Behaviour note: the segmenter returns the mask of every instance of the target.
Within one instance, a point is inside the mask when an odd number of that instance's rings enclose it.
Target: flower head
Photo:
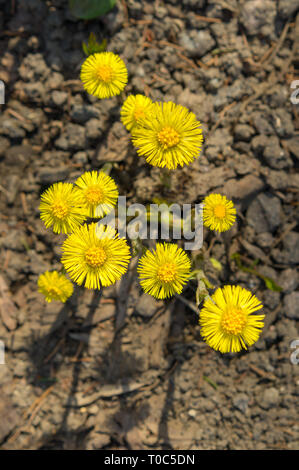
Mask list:
[[[86,217],[83,213],[81,196],[78,189],[74,187],[71,183],[64,183],[60,182],[54,184],[41,195],[40,212],[40,218],[44,221],[46,228],[53,226],[53,231],[56,233],[70,233],[86,219]]]
[[[137,270],[139,274],[140,283],[145,292],[159,299],[163,299],[172,296],[176,293],[181,293],[183,287],[188,281],[190,273],[191,263],[186,253],[175,244],[167,243],[157,243],[156,248],[153,252],[148,250],[140,259],[138,265]]]
[[[95,218],[98,217],[102,217],[110,212],[116,203],[118,196],[118,189],[113,179],[101,170],[100,172],[94,171],[86,172],[76,180],[75,184],[77,185],[82,196],[84,210],[87,216]]]
[[[203,221],[204,225],[212,230],[215,230],[219,232],[227,231],[234,224],[236,217],[236,210],[234,206],[232,201],[229,200],[224,196],[220,194],[211,194],[205,198],[203,202],[204,206],[203,211]]]
[[[51,272],[47,271],[40,275],[38,281],[38,287],[39,292],[43,294],[47,302],[56,301],[66,302],[67,299],[72,295],[74,287],[71,281],[63,274],[56,271]]]
[[[200,313],[199,323],[201,327],[201,335],[210,347],[223,353],[232,352],[239,352],[242,348],[246,349],[257,341],[264,325],[263,320],[265,316],[252,314],[263,307],[259,300],[249,291],[239,286],[232,286],[228,285],[216,290],[212,297],[205,301]]]
[[[144,119],[149,116],[153,108],[153,103],[151,99],[143,95],[139,94],[135,96],[133,95],[128,96],[123,105],[121,109],[121,121],[128,131],[130,131],[140,123]]]
[[[80,77],[84,87],[88,93],[101,99],[119,95],[126,85],[128,76],[127,70],[124,62],[119,56],[111,52],[102,52],[90,55],[82,64]]]
[[[118,233],[111,227],[92,223],[80,227],[66,239],[62,246],[63,255],[61,260],[71,279],[75,281],[78,285],[83,285],[89,289],[99,289],[103,286],[108,286],[115,283],[126,272],[131,257],[129,248],[125,239],[120,239]]]
[[[138,154],[145,157],[148,163],[154,166],[161,167],[166,167],[169,169],[176,169],[178,165],[183,166],[190,163],[199,156],[203,140],[202,131],[200,127],[200,122],[196,120],[196,116],[186,108],[180,105],[177,105],[172,102],[154,103],[153,111],[150,116],[144,118],[139,126],[133,129],[132,134],[132,140],[133,144],[137,149]]]

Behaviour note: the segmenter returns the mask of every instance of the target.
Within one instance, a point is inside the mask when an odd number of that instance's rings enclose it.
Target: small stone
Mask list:
[[[277,249],[273,250],[273,257],[277,263],[292,264],[299,264],[299,235],[297,232],[291,231],[284,236],[282,244],[284,249]]]
[[[29,53],[23,60],[19,68],[19,73],[22,79],[27,82],[31,81],[32,82],[36,81],[37,82],[46,78],[50,75],[50,70],[47,65],[43,56],[41,53]]]
[[[61,73],[55,72],[53,72],[48,79],[45,84],[46,88],[52,90],[57,89],[61,87],[64,81],[64,77]],[[67,92],[62,92],[65,93]]]
[[[272,117],[272,123],[275,130],[278,136],[282,138],[288,138],[293,136],[294,132],[294,125],[293,123],[291,114],[283,108],[278,108],[277,110],[276,108],[274,115],[270,116]]]
[[[241,24],[245,27],[246,31],[251,35],[261,34],[264,36],[274,38],[274,21],[276,14],[276,8],[273,7],[272,1],[268,0],[249,0],[244,3],[241,10],[240,16],[240,20]]]
[[[274,130],[270,123],[269,124],[269,120],[268,116],[262,113],[258,112],[255,112],[251,114],[251,120],[253,125],[257,131],[257,132],[263,136],[270,136],[274,134]]]
[[[254,129],[250,126],[245,124],[238,124],[235,128],[235,133],[234,131],[235,136],[235,140],[239,140],[248,142],[252,139],[251,138],[255,133]]]
[[[6,163],[11,166],[15,166],[22,165],[29,163],[31,159],[33,156],[33,151],[31,146],[29,145],[14,145],[16,146],[12,146],[7,150],[6,155]]]
[[[23,85],[22,89],[25,94],[27,99],[32,102],[35,103],[41,104],[44,100],[46,94],[46,90],[44,84],[40,82],[35,82],[31,83],[32,82],[24,84]]]
[[[267,171],[266,179],[267,183],[274,189],[276,190],[280,190],[288,188],[291,184],[290,179],[290,175],[285,172],[286,171],[282,171],[270,170],[270,168],[268,173]]]
[[[95,140],[99,140],[103,137],[104,131],[104,127],[103,123],[100,119],[92,118],[87,121],[86,126],[86,135],[87,139]]]
[[[2,246],[7,249],[15,251],[20,251],[20,252],[24,251],[24,246],[22,242],[26,237],[23,231],[14,229],[11,229],[6,236],[4,236],[0,237],[0,247],[3,247]]]
[[[269,166],[274,169],[280,169],[289,168],[293,166],[293,162],[292,161],[287,154],[285,150],[280,147],[278,138],[275,136],[271,136],[268,141],[263,153],[263,157]]]
[[[262,408],[267,410],[273,407],[278,405],[280,399],[278,390],[274,387],[270,387],[265,390],[260,400],[259,399],[259,404]]]
[[[253,139],[251,141],[251,147],[253,151],[254,154],[258,157],[262,156],[264,148],[267,146],[268,142],[268,137],[264,135],[260,135],[253,137]]]
[[[179,43],[191,57],[202,57],[216,45],[215,40],[207,30],[192,30],[187,33],[185,31],[180,34],[178,39]]]
[[[10,175],[8,178],[8,184],[6,190],[7,190],[6,195],[8,204],[11,205],[14,203],[16,197],[19,190],[20,180],[19,176],[15,174],[14,175]]]
[[[86,152],[82,151],[75,153],[72,158],[75,163],[86,164],[88,161],[88,156]]]
[[[81,105],[75,104],[72,108],[70,114],[72,120],[78,123],[83,124],[87,121],[92,118],[98,118],[100,114],[99,110],[93,106],[91,105]]]
[[[124,160],[126,157],[129,149],[130,143],[130,139],[128,134],[125,128],[121,122],[115,122],[111,127],[108,134],[107,139],[99,145],[95,153],[95,158],[96,163],[111,162],[118,162]]]
[[[206,149],[205,153],[210,162],[218,159],[219,154],[226,156],[231,156],[231,147],[233,142],[233,138],[228,129],[220,128],[221,129],[216,129],[216,131],[206,139]]]
[[[286,295],[284,298],[284,309],[285,315],[289,318],[298,320],[299,318],[299,291],[295,291]]]
[[[263,292],[263,304],[271,310],[274,310],[278,305],[280,301],[280,293],[275,291],[267,290]]]
[[[59,167],[55,168],[49,167],[44,167],[39,170],[38,177],[41,185],[47,184],[50,184],[64,180],[68,177],[70,172],[70,167],[68,166],[64,166],[66,167]]]
[[[153,297],[145,293],[143,294],[142,294],[137,303],[136,307],[136,311],[139,315],[143,317],[148,318],[152,317],[157,311],[157,310],[163,306],[163,302],[155,300]]]
[[[7,136],[12,139],[20,139],[24,138],[26,134],[24,130],[16,119],[12,118],[8,118],[6,115],[2,115],[0,119],[0,133],[3,135]]]
[[[262,191],[265,187],[264,182],[259,178],[251,174],[245,176],[239,180],[233,179],[229,180],[224,184],[223,189],[223,194],[229,198],[244,199],[252,196]]]
[[[1,137],[0,135],[0,158],[4,155],[8,148],[9,148],[10,144],[9,140],[4,137]]]
[[[298,135],[294,137],[284,141],[284,143],[287,148],[295,158],[299,159],[299,135]]]
[[[283,18],[287,18],[290,17],[293,13],[297,12],[296,11],[299,7],[299,0],[279,0],[278,10],[278,14],[280,17],[280,14]]]
[[[295,269],[288,268],[288,269],[283,270],[280,275],[278,280],[278,284],[282,287],[284,293],[290,293],[296,289],[298,287],[299,283],[299,274],[297,270]]]
[[[289,96],[287,88],[280,85],[275,85],[277,86],[269,87],[269,88],[266,92],[266,98],[267,102],[271,108],[276,109],[280,107],[285,106],[287,101],[289,98]]]
[[[237,393],[233,398],[233,403],[234,407],[243,413],[247,413],[246,412],[248,408],[249,398],[245,393]]]
[[[266,232],[271,232],[275,231],[280,224],[281,220],[281,204],[279,198],[273,196],[269,193],[262,193],[255,199],[253,201],[248,208],[246,217],[249,224],[254,228],[257,233]]]
[[[65,128],[60,137],[55,141],[55,145],[60,149],[65,150],[84,150],[86,147],[86,143],[85,128],[79,124],[68,123]]]
[[[215,403],[212,400],[208,399],[203,399],[202,404],[202,408],[204,411],[209,412],[214,411],[216,407]]]
[[[66,103],[68,96],[67,92],[62,91],[54,90],[51,95],[52,102],[58,107],[62,106]]]
[[[198,94],[198,92],[193,93],[187,87],[177,96],[177,103],[182,105],[186,107],[196,114],[202,120],[200,121],[205,121],[210,113],[212,113],[212,105],[210,101],[206,99],[206,94]]]
[[[195,418],[197,414],[197,411],[193,409],[189,409],[191,410],[188,410],[188,415],[193,418]]]
[[[271,233],[267,232],[262,232],[257,235],[256,240],[257,244],[262,248],[266,248],[271,246],[273,244],[274,240],[274,239]]]

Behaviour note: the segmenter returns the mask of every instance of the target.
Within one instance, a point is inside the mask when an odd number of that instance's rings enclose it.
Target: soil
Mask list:
[[[298,106],[291,99],[299,56],[295,37],[299,30],[298,0],[192,0],[120,1],[111,12],[97,20],[83,21],[72,18],[66,1],[53,0],[0,1],[0,78],[5,83],[6,105],[1,105],[0,124],[0,338],[5,344],[5,364],[0,365],[0,441],[2,449],[298,449],[298,361],[291,361],[291,342],[298,339],[298,289],[299,236],[296,230],[298,219],[298,177],[299,138]],[[128,202],[150,203],[156,197],[172,202],[200,202],[209,192],[220,192],[234,199],[239,217],[233,229],[219,237],[207,230],[204,234],[204,249],[222,265],[220,271],[208,260],[205,271],[213,285],[237,284],[251,290],[263,302],[266,324],[259,341],[246,352],[222,355],[209,348],[202,340],[194,306],[196,285],[193,280],[180,298],[161,302],[143,294],[136,280],[134,261],[126,278],[101,292],[77,288],[67,304],[47,303],[37,291],[37,277],[46,270],[60,268],[60,247],[63,237],[46,230],[39,217],[39,194],[56,181],[73,181],[86,170],[101,168],[107,162],[112,164],[111,175]],[[128,134],[120,122],[120,99],[100,100],[87,95],[78,78],[83,57],[82,44],[92,31],[101,40],[107,38],[108,49],[120,55],[130,71],[126,94],[146,94],[154,100],[172,101],[190,108],[202,123],[205,141],[201,157],[189,166],[169,173],[166,185],[160,170],[137,158]],[[241,264],[231,257],[239,252]],[[273,290],[273,280],[282,290]]]

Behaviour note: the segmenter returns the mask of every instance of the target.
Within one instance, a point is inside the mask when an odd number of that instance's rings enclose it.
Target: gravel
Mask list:
[[[6,364],[0,367],[1,391],[4,405],[0,409],[0,447],[9,450],[38,449],[144,449],[148,451],[163,449],[242,449],[247,450],[298,449],[297,426],[295,422],[298,374],[297,366],[290,361],[291,343],[298,338],[298,290],[299,236],[295,224],[298,220],[298,131],[296,127],[296,108],[290,101],[290,73],[296,66],[295,40],[297,0],[204,1],[190,0],[159,2],[126,1],[128,17],[121,2],[105,17],[85,22],[71,16],[65,2],[32,0],[17,2],[15,9],[0,0],[1,45],[4,52],[0,59],[0,79],[9,85],[0,119],[0,260],[9,308],[1,310],[0,339],[5,338]],[[40,273],[47,269],[60,269],[61,245],[66,237],[46,230],[39,217],[40,193],[56,181],[73,181],[85,171],[101,169],[106,162],[111,162],[111,174],[128,203],[152,203],[157,197],[170,203],[199,203],[210,192],[225,194],[237,205],[237,221],[232,230],[219,236],[204,229],[204,248],[221,263],[221,270],[216,270],[208,260],[204,267],[212,285],[238,284],[253,291],[264,306],[265,326],[260,340],[241,354],[222,355],[208,348],[201,338],[197,314],[178,299],[160,302],[141,292],[134,272],[121,298],[114,287],[103,290],[102,294],[77,287],[69,302],[47,304],[38,292],[36,283]],[[122,97],[99,101],[86,93],[79,81],[80,66],[84,58],[82,44],[92,32],[108,42],[108,50],[119,54],[128,66],[129,78],[125,94],[145,93],[154,100],[172,100],[189,108],[203,124],[204,144],[200,159],[163,177],[163,172],[146,164],[133,150],[129,134],[121,123],[119,113]],[[195,302],[196,281],[192,281],[182,294],[187,301]],[[283,289],[279,292],[270,290],[260,276],[267,276]],[[239,269],[230,257],[239,252],[245,270]],[[77,408],[73,397],[80,397],[91,404]],[[281,36],[287,21],[291,22],[285,37]],[[0,279],[1,303],[3,299],[3,284]]]

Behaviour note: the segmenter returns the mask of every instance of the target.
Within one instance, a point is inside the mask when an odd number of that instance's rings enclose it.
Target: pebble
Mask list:
[[[10,143],[8,139],[4,137],[0,136],[0,159],[6,152],[8,148],[9,150]]]
[[[289,318],[298,320],[299,318],[299,291],[295,291],[286,295],[284,298],[283,306],[285,315]]]
[[[261,179],[256,176],[250,174],[245,176],[239,180],[233,179],[229,180],[224,184],[223,189],[223,194],[230,198],[230,199],[234,198],[242,200],[255,195],[262,191],[265,187],[264,183]]]
[[[286,264],[299,264],[299,235],[296,231],[291,231],[284,236],[282,244],[283,248],[282,249],[273,249],[273,256],[276,262]]]
[[[248,408],[249,398],[245,393],[237,393],[233,398],[233,403],[234,407],[243,413],[247,413],[246,412]]]
[[[98,118],[100,114],[99,110],[93,106],[91,105],[79,105],[75,104],[72,108],[70,114],[72,120],[78,123],[83,124],[87,121],[92,118]]]
[[[248,142],[250,141],[255,132],[254,128],[246,124],[239,124],[235,127],[234,134],[235,140],[240,140]]]
[[[64,166],[66,167],[58,167],[54,168],[50,167],[44,167],[39,170],[38,175],[39,180],[41,185],[50,184],[58,182],[64,180],[68,177],[71,170],[72,169],[68,166]]]
[[[295,158],[296,156],[296,159],[299,159],[299,136],[295,136],[285,141],[285,144],[288,149]]]
[[[266,162],[271,168],[276,169],[283,169],[292,167],[293,165],[292,161],[284,149],[281,148],[279,144],[279,139],[275,136],[271,136],[268,141],[267,145],[264,149],[263,156]]]
[[[75,153],[72,158],[75,163],[86,164],[88,161],[88,156],[86,152],[82,151]]]
[[[54,90],[51,95],[52,101],[57,107],[63,106],[66,103],[68,95],[67,92],[62,91]]]
[[[253,35],[260,34],[267,37],[274,38],[274,21],[276,14],[276,8],[273,7],[273,2],[269,0],[249,0],[244,3],[241,10],[240,17],[240,21],[246,30],[249,35]]]
[[[299,0],[279,0],[278,9],[278,14],[282,16],[283,18],[287,18],[293,15],[299,7]]]
[[[257,233],[266,232],[274,232],[280,224],[281,220],[281,204],[279,198],[268,193],[262,193],[257,196],[250,205],[247,211],[246,217],[249,224],[254,228]]]
[[[163,302],[155,300],[153,297],[145,293],[140,296],[140,297],[136,305],[136,312],[141,316],[145,318],[149,318],[153,316],[157,311],[157,310],[163,306]]]
[[[278,281],[279,285],[283,288],[283,292],[286,293],[290,293],[296,289],[298,287],[299,283],[299,274],[297,270],[295,269],[287,268],[281,272]]]
[[[259,405],[264,409],[267,410],[278,405],[280,398],[279,393],[277,389],[273,387],[271,387],[266,389],[258,400]]]
[[[20,179],[18,175],[14,174],[8,177],[8,184],[6,188],[6,193],[7,203],[11,206],[14,202],[18,193],[20,183]]]
[[[267,232],[263,232],[258,234],[257,233],[256,240],[257,244],[262,248],[268,248],[273,244],[274,240],[274,239],[271,233]]]
[[[214,48],[216,44],[215,41],[211,35],[207,30],[193,30],[186,32],[184,31],[179,35],[178,40],[180,46],[184,47],[185,51],[192,57],[201,57],[205,55],[209,51]]]
[[[12,139],[22,139],[26,134],[24,130],[21,126],[20,122],[13,118],[10,118],[4,115],[0,117],[0,133],[3,135],[8,137]]]
[[[55,142],[56,147],[63,150],[85,150],[86,146],[86,142],[85,129],[84,127],[78,124],[68,123],[65,128],[61,135]]]

